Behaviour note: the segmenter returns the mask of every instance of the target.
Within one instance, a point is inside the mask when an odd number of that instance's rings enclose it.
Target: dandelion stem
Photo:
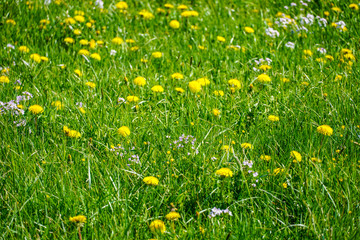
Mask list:
[[[78,232],[79,240],[82,240],[81,229],[81,227],[78,227]]]
[[[175,225],[173,220],[171,223],[171,225],[172,229],[174,234],[175,234]]]
[[[323,135],[322,137],[320,146],[318,155],[320,156],[320,152],[322,147],[324,138],[326,136]]]
[[[38,129],[37,128],[37,117],[36,115],[34,121],[35,121],[35,125],[36,133]]]

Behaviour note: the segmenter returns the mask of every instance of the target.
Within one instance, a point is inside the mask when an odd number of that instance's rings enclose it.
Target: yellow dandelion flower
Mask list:
[[[225,38],[221,36],[217,36],[217,40],[220,42],[224,42],[227,40]]]
[[[178,6],[177,9],[180,10],[187,10],[188,8],[186,5],[182,4]]]
[[[269,115],[268,117],[268,121],[269,120],[273,122],[275,122],[279,121],[279,117],[274,115]]]
[[[74,39],[70,37],[66,37],[64,40],[65,44],[66,43],[72,44],[76,42],[75,41]]]
[[[74,72],[77,76],[81,77],[82,76],[82,72],[78,69],[75,69]]]
[[[45,62],[47,62],[49,59],[47,57],[43,56],[41,56],[40,59]]]
[[[335,80],[335,82],[338,81],[342,79],[342,76],[340,75],[336,75],[334,82]]]
[[[274,168],[273,174],[276,175],[277,175],[285,171],[285,169],[281,168],[276,168],[275,170]]]
[[[81,113],[84,114],[86,113],[85,109],[82,107],[80,107],[78,108]]]
[[[323,161],[321,159],[314,157],[312,157],[311,160],[313,162],[320,163]]]
[[[212,93],[216,96],[224,96],[224,92],[221,90],[216,90]]]
[[[183,11],[181,14],[181,16],[186,18],[189,17],[198,17],[199,15],[200,14],[196,11]]]
[[[31,54],[30,57],[31,59],[38,63],[42,62],[41,61],[41,56],[40,55],[35,53],[36,54]]]
[[[300,84],[304,86],[309,86],[309,82],[305,82],[307,81],[303,82]]]
[[[73,32],[75,35],[81,35],[82,32],[80,32],[82,31],[78,29],[74,29]]]
[[[28,53],[29,52],[29,48],[26,46],[20,46],[19,49],[20,52]]]
[[[85,21],[85,20],[84,16],[78,15],[76,16],[74,16],[74,18],[76,21],[81,23]]]
[[[193,93],[197,93],[201,91],[201,85],[196,81],[190,81],[188,85],[191,92]]]
[[[271,78],[266,74],[262,74],[258,76],[257,79],[258,81],[263,83],[267,83],[271,82]]]
[[[260,158],[261,159],[266,161],[270,161],[271,160],[271,156],[267,155],[261,155]]]
[[[154,52],[150,55],[154,58],[161,58],[163,54],[161,53],[163,52]]]
[[[111,42],[114,44],[119,45],[120,45],[124,42],[122,38],[118,37],[114,37],[116,38],[113,38]]]
[[[40,24],[45,25],[50,23],[50,21],[46,19],[42,19],[41,21],[40,19]]]
[[[67,136],[71,130],[72,129],[70,129],[66,126],[63,127],[63,131]]]
[[[143,9],[145,10],[141,10],[138,14],[141,16],[142,16],[143,19],[148,20],[154,19],[155,17],[152,13],[147,10]]]
[[[90,58],[100,61],[101,60],[101,56],[97,53],[94,53],[90,55]]]
[[[215,174],[220,176],[223,177],[231,177],[233,176],[233,172],[228,168],[222,168],[218,169],[215,173]]]
[[[290,154],[291,158],[293,158],[293,161],[294,163],[301,162],[302,158],[301,154],[299,152],[295,151],[291,151]]]
[[[5,69],[1,70],[1,73],[9,73],[10,69],[11,68],[3,68]]]
[[[164,7],[169,9],[173,9],[174,7],[174,5],[167,3],[163,5],[165,6]]]
[[[179,73],[175,73],[171,75],[171,78],[174,79],[181,80],[179,79],[184,79],[184,78],[183,74]]]
[[[96,84],[92,82],[86,82],[85,85],[91,88],[95,88],[96,86]]]
[[[334,57],[330,55],[325,55],[325,58],[330,61],[334,61]]]
[[[330,9],[336,12],[341,12],[341,9],[338,7],[333,7]]]
[[[357,4],[353,3],[349,5],[349,8],[355,10],[359,10],[359,6]]]
[[[89,56],[90,54],[90,52],[88,50],[84,49],[80,49],[78,52],[79,55]]]
[[[166,10],[162,8],[157,8],[156,11],[158,13],[163,14],[161,13],[165,14],[166,12]]]
[[[180,214],[177,212],[173,211],[169,213],[164,217],[168,220],[171,221],[175,221],[179,219],[180,218],[181,218]]]
[[[9,78],[6,76],[0,76],[0,83],[9,83]]]
[[[351,53],[347,53],[346,55],[345,53],[343,57],[348,60],[354,60],[352,61],[356,60],[355,56]]]
[[[130,134],[131,133],[129,128],[127,126],[123,126],[121,127],[117,130],[118,134],[122,135],[124,137],[128,137]]]
[[[71,25],[71,24],[75,24],[76,22],[77,21],[73,18],[70,17],[65,19],[65,23]]]
[[[261,70],[266,71],[272,69],[272,67],[268,65],[262,65],[258,68]]]
[[[12,19],[7,19],[6,22],[6,24],[16,25],[16,22]]]
[[[126,100],[129,102],[138,102],[140,99],[136,96],[127,96]]]
[[[340,53],[343,55],[347,54],[351,54],[352,52],[352,50],[344,48],[343,48]]]
[[[184,89],[180,87],[176,87],[175,90],[176,91],[179,93],[183,93],[186,91]]]
[[[241,84],[239,80],[237,79],[230,79],[228,82],[229,86],[236,89],[240,89],[241,88]]]
[[[82,215],[77,215],[79,216],[71,217],[68,219],[72,222],[79,223],[85,223],[87,219],[86,217]]]
[[[139,50],[139,46],[134,46],[130,48],[130,51],[135,51]]]
[[[85,39],[83,39],[79,41],[80,45],[88,45],[89,43],[89,41]]]
[[[138,76],[140,77],[136,77],[134,80],[134,84],[138,86],[142,86],[146,85],[146,79],[144,77]]]
[[[143,180],[144,183],[148,185],[156,186],[160,183],[159,182],[158,178],[151,176],[147,176],[149,177],[145,177]]]
[[[89,41],[89,48],[94,49],[96,46],[96,41],[92,39],[92,40]]]
[[[78,10],[77,10],[73,13],[76,15],[84,16],[85,15],[84,11]]]
[[[213,109],[212,111],[213,115],[217,117],[218,116],[220,115],[220,110],[218,109]]]
[[[311,50],[303,50],[304,55],[307,56],[312,56],[313,54]]]
[[[322,125],[318,127],[317,128],[317,132],[326,136],[331,136],[333,133],[333,129],[328,125]]]
[[[243,149],[251,149],[249,150],[253,149],[253,145],[249,143],[242,143],[241,146]]]
[[[119,2],[115,5],[117,9],[124,10],[128,9],[128,4],[126,2],[122,1],[120,2]]]
[[[176,29],[180,28],[180,24],[179,21],[175,20],[171,20],[173,21],[170,21],[169,26],[174,29]]]
[[[81,133],[75,130],[70,130],[67,134],[68,137],[73,138],[80,138],[81,137]]]
[[[254,33],[254,29],[250,27],[245,27],[244,29],[246,33]]]
[[[160,85],[156,85],[154,86],[150,89],[154,92],[156,92],[160,93],[164,91],[164,88]]]
[[[200,78],[196,80],[202,87],[205,86],[210,85],[210,80],[206,77],[202,77],[204,78]]]
[[[166,229],[164,222],[160,220],[155,220],[150,223],[149,227],[151,231],[151,232],[156,233],[164,233]]]
[[[34,114],[36,115],[44,112],[43,106],[42,108],[40,105],[33,105],[29,107],[29,111]]]
[[[63,103],[62,105],[61,101],[55,101],[50,104],[55,107],[56,107],[56,110],[61,110],[63,107]]]
[[[223,145],[221,148],[221,150],[223,150],[227,152],[230,151],[232,154],[233,150],[229,145]],[[221,140],[220,143],[222,142]]]
[[[200,28],[200,27],[195,25],[191,25],[191,29],[194,30],[199,30]],[[192,46],[190,45],[188,45],[191,50]]]

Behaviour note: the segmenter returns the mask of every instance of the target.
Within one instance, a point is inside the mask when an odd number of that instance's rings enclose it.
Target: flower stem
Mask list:
[[[81,229],[81,227],[78,227],[78,232],[79,240],[82,240]]]
[[[320,156],[320,152],[322,147],[324,138],[326,136],[323,135],[322,137],[320,146],[318,156]]]

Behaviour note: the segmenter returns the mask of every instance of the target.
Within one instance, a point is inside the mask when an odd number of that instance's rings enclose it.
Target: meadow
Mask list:
[[[360,239],[360,85],[358,64],[360,41],[358,0],[197,0],[172,1],[58,0],[0,0],[0,73],[0,239],[273,239]]]

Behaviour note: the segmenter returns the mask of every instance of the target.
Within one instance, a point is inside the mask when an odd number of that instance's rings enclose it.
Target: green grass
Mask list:
[[[291,1],[256,0],[250,1],[186,1],[179,3],[160,1],[127,1],[129,7],[125,14],[115,8],[116,1],[105,1],[103,12],[90,1],[63,1],[45,6],[42,1],[1,1],[0,6],[2,16],[0,22],[0,67],[10,69],[0,75],[9,77],[9,83],[0,83],[0,102],[9,102],[26,91],[33,95],[32,99],[20,102],[24,108],[24,115],[15,115],[4,109],[0,117],[0,239],[79,239],[77,225],[68,218],[82,214],[88,219],[81,229],[82,239],[356,239],[360,236],[359,174],[360,166],[360,114],[358,52],[360,35],[358,29],[359,11],[348,8],[351,2],[336,0],[315,0],[306,7],[290,7]],[[316,17],[312,25],[304,24],[308,31],[297,32],[294,24],[284,28],[276,26],[278,11],[291,15],[301,27],[300,18],[309,14],[326,18],[327,27],[319,27]],[[271,77],[271,83],[261,83],[256,78],[265,71],[253,69],[260,58],[271,58],[271,69],[264,72]],[[82,35],[76,36],[65,22],[66,17],[74,17],[76,9],[84,12],[85,22],[72,24],[72,29],[81,29]],[[206,76],[211,83],[195,94],[190,91],[187,83]],[[156,218],[165,222],[166,233],[154,235],[148,227]],[[182,134],[196,138],[193,147],[190,142],[178,151],[174,143]],[[199,17],[183,18],[176,6],[183,4],[199,13]],[[173,223],[165,218],[174,203],[181,218]],[[234,216],[224,215],[208,218],[213,207],[230,210]],[[100,62],[77,54],[81,48],[101,55]],[[331,126],[334,132],[331,136],[324,136],[317,132],[317,127],[324,124]],[[223,167],[230,168],[234,174],[231,178],[221,178],[214,172]],[[69,138],[63,131],[64,125],[81,133],[81,138]],[[81,39],[105,41],[93,48],[79,44]],[[145,8],[156,16],[151,20],[143,20],[137,13]],[[280,35],[274,39],[266,35],[267,20]],[[142,181],[147,176],[158,177],[159,185],[150,187]],[[228,84],[229,79],[239,79],[242,87],[232,92]],[[44,113],[33,115],[28,108],[36,103],[44,108]],[[38,63],[29,58],[34,53],[48,57],[49,61]],[[117,99],[138,96],[139,103],[119,103]],[[122,126],[128,126],[132,133],[126,138],[116,132]],[[350,65],[341,49],[350,49],[355,58]],[[317,51],[322,46],[334,61],[317,62],[326,55]],[[132,82],[139,76],[146,78],[147,84],[141,88]],[[343,20],[348,31],[341,31],[330,24]],[[302,156],[302,162],[294,163],[290,151],[298,151]],[[164,3],[172,3],[175,8],[158,14],[157,8],[165,9]],[[243,163],[247,160],[253,162],[252,171],[259,173],[256,178]],[[165,89],[163,93],[153,93],[150,88],[159,84]],[[170,29],[169,22],[175,19],[180,22],[180,29]],[[124,44],[116,45],[110,41],[115,37],[122,37]],[[172,79],[171,75],[176,72],[183,73],[184,79]],[[64,107],[59,111],[51,104],[60,100]],[[281,121],[270,122],[268,115],[277,115]],[[150,55],[157,50],[163,53],[158,60]],[[241,143],[252,143],[253,149],[242,149]],[[29,53],[20,53],[19,46],[28,46]],[[139,163],[127,160],[133,155],[139,155]],[[40,28],[42,18],[50,21],[45,28]],[[82,102],[86,113],[80,113],[77,102]],[[251,27],[256,31],[251,34],[245,33],[244,27]],[[65,37],[72,37],[76,43],[65,44]],[[27,125],[17,127],[14,123],[24,119]],[[89,81],[97,84],[93,90],[84,84]],[[259,158],[264,154],[272,156],[270,162]],[[313,55],[305,58],[303,50],[311,50]],[[295,43],[295,49],[284,47],[287,42]],[[224,90],[224,96],[215,96],[215,90]],[[85,25],[91,18],[95,21],[90,29]],[[221,111],[217,118],[211,111],[216,108]],[[79,68],[83,74],[80,78],[73,72]],[[241,50],[232,50],[231,45],[241,45]],[[175,87],[184,88],[184,93],[175,92]],[[333,5],[343,10],[338,13],[332,10]],[[273,173],[276,168],[285,169],[280,174]],[[219,42],[216,36],[223,36],[227,41]],[[222,150],[223,145],[230,145],[230,151]],[[134,39],[136,43],[124,43],[126,39]],[[16,26],[5,22],[13,18]],[[116,56],[110,55],[110,50],[117,50]],[[321,162],[311,161],[313,157],[320,158]],[[288,78],[291,82],[282,82],[281,78]],[[198,26],[198,30],[191,29],[192,24]],[[119,144],[123,149],[113,151]],[[10,49],[7,44],[15,45],[15,49]],[[130,50],[135,46],[140,48],[136,51]]]

